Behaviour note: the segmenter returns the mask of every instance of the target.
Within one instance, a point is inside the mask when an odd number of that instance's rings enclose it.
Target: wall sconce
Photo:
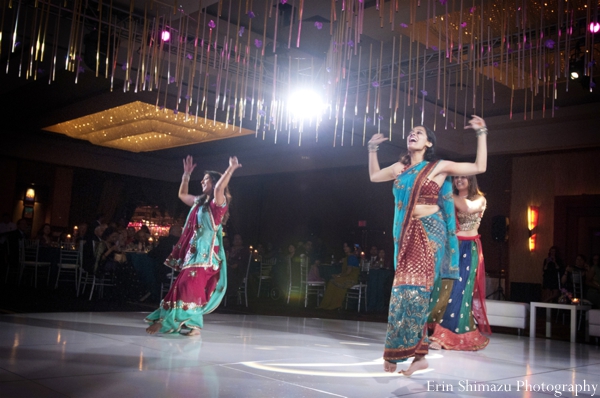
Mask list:
[[[529,206],[527,215],[528,219],[529,239],[529,250],[534,252],[536,245],[536,239],[537,231],[536,229],[538,224],[539,212],[539,207],[535,206]]]
[[[35,202],[35,192],[34,188],[31,187],[26,189],[25,194],[23,201],[26,204],[34,204]]]

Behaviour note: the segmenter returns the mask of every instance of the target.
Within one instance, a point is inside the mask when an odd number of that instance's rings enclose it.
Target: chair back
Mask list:
[[[251,252],[250,252],[247,265],[246,271],[245,282],[247,282],[249,276],[251,265],[254,259]]]
[[[80,249],[74,248],[71,244],[66,244],[61,246],[60,253],[60,257],[59,264],[62,265],[81,266],[81,253]]]
[[[371,265],[370,261],[364,260],[365,259],[361,260],[361,272],[369,272],[370,266]]]
[[[574,271],[573,273],[572,271],[573,291],[573,296],[576,298],[583,298],[583,277],[582,273],[578,271]]]
[[[38,258],[39,246],[39,240],[19,240],[19,258],[20,262],[37,262]]]
[[[308,260],[309,262],[308,256],[304,255],[300,257],[300,284],[303,285],[307,284],[308,280]]]
[[[273,267],[276,263],[277,259],[276,257],[268,258],[263,258],[261,257],[259,258],[261,270],[260,273],[261,277],[270,275]]]

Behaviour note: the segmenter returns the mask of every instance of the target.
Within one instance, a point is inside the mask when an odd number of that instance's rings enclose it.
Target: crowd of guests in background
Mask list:
[[[548,255],[544,260],[543,269],[542,300],[548,302],[566,301],[576,298],[586,300],[590,302],[594,308],[600,308],[600,255],[595,253],[592,257],[592,265],[588,264],[586,257],[581,254],[577,255],[574,262],[570,265],[565,265],[556,246],[552,246],[549,250]]]
[[[40,261],[58,263],[59,247],[64,242],[78,248],[81,243],[83,249],[82,266],[85,271],[91,274],[110,273],[117,274],[122,286],[117,296],[123,299],[135,300],[148,297],[147,290],[158,291],[161,283],[168,281],[172,270],[163,264],[181,235],[182,225],[178,221],[171,227],[168,236],[153,236],[147,226],[136,229],[128,225],[128,221],[107,222],[103,214],[98,214],[92,222],[78,224],[71,235],[46,223],[32,233],[29,221],[23,218],[12,224],[8,214],[4,214],[0,223],[0,242],[3,262],[18,265],[18,249],[20,240],[35,239],[39,241]],[[325,281],[328,286],[342,286],[337,294],[343,298],[346,289],[359,280],[361,274],[358,266],[364,261],[369,262],[371,268],[393,269],[392,262],[386,260],[385,251],[374,246],[365,254],[358,244],[344,243],[343,252],[327,248],[322,239],[295,241],[277,249],[271,243],[250,245],[244,242],[240,233],[223,237],[223,244],[227,258],[228,296],[236,296],[248,272],[250,288],[256,290],[261,260],[277,258],[270,272],[271,282],[268,289],[275,289],[282,295],[286,294],[291,278],[299,278],[297,271],[304,256],[308,265],[308,281]],[[135,271],[128,262],[125,253],[144,253],[153,263],[153,286],[139,286]],[[338,296],[334,305],[321,305],[321,308],[340,308],[341,302]]]
[[[121,272],[121,280],[135,280],[135,271],[126,265],[125,251],[145,253],[154,261],[154,289],[160,289],[160,282],[167,280],[171,270],[162,265],[181,235],[182,223],[175,223],[171,228],[168,236],[158,237],[152,235],[148,227],[144,225],[137,230],[124,221],[107,223],[101,213],[92,223],[80,223],[71,236],[64,230],[54,229],[46,222],[34,234],[30,230],[29,220],[23,219],[13,222],[6,212],[0,220],[0,246],[2,250],[2,263],[18,264],[18,241],[25,239],[38,239],[40,248],[40,261],[58,262],[57,252],[43,249],[59,246],[60,242],[69,242],[75,245],[83,244],[83,267],[88,272]],[[282,292],[287,292],[291,276],[288,268],[297,269],[303,256],[307,257],[309,281],[323,281],[327,283],[326,295],[319,306],[323,309],[340,309],[347,289],[360,281],[361,274],[359,265],[364,261],[368,261],[370,269],[393,269],[392,263],[386,256],[386,251],[373,245],[366,254],[358,244],[344,243],[342,254],[326,247],[322,239],[299,241],[287,244],[284,248],[275,248],[271,243],[251,245],[245,243],[239,233],[223,237],[223,243],[227,258],[228,296],[235,296],[246,277],[248,266],[254,264],[249,270],[251,287],[256,288],[256,279],[260,270],[256,268],[262,259],[277,258],[276,265],[271,269],[272,287]],[[596,308],[600,308],[600,255],[594,254],[589,265],[584,255],[579,254],[570,266],[564,263],[556,246],[552,246],[543,264],[542,300],[557,302],[561,297],[577,295],[573,281],[573,273],[581,275],[583,295],[580,299],[588,300]],[[128,290],[136,291],[124,295],[131,299],[144,293],[142,288],[134,289],[128,283]],[[342,271],[332,273],[333,269]]]

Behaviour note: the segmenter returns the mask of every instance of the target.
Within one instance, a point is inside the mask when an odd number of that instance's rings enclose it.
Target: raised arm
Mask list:
[[[456,208],[461,212],[470,214],[482,212],[486,209],[486,201],[485,197],[481,196],[476,197],[472,200],[456,195],[454,195],[454,203]]]
[[[404,166],[398,162],[381,170],[378,159],[377,152],[379,144],[387,140],[388,139],[381,134],[375,134],[368,143],[369,159],[369,173],[371,182],[382,182],[394,180],[396,177],[402,170]]]
[[[443,161],[440,164],[436,169],[436,175],[440,174],[444,174],[445,176],[472,175],[480,174],[485,172],[487,167],[487,137],[488,131],[485,122],[481,117],[473,116],[468,125],[464,129],[473,129],[476,131],[477,141],[477,149],[476,158],[474,163]]]
[[[226,199],[224,193],[227,186],[234,171],[241,167],[242,167],[237,158],[234,156],[229,158],[229,166],[216,184],[214,190],[214,200],[217,205],[223,205]]]
[[[178,196],[185,204],[192,207],[196,198],[188,193],[189,183],[191,174],[197,165],[193,162],[193,157],[189,155],[183,160],[183,166],[184,170]]]

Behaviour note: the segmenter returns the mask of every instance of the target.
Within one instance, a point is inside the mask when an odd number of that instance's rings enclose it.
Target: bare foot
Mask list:
[[[188,329],[184,325],[185,329],[179,331],[180,334],[187,337],[200,336],[201,332],[200,329]]]
[[[155,334],[160,331],[160,330],[162,327],[162,323],[158,322],[155,322],[146,329],[146,332],[149,334]]]
[[[441,350],[442,348],[442,347],[439,343],[434,341],[429,344],[429,348],[436,350]]]
[[[428,363],[424,356],[415,356],[415,358],[407,370],[402,370],[401,373],[406,376],[411,376],[415,371],[422,370],[426,369],[428,367]]]
[[[396,370],[397,365],[394,363],[387,361],[384,360],[384,371],[390,373],[394,373]]]

